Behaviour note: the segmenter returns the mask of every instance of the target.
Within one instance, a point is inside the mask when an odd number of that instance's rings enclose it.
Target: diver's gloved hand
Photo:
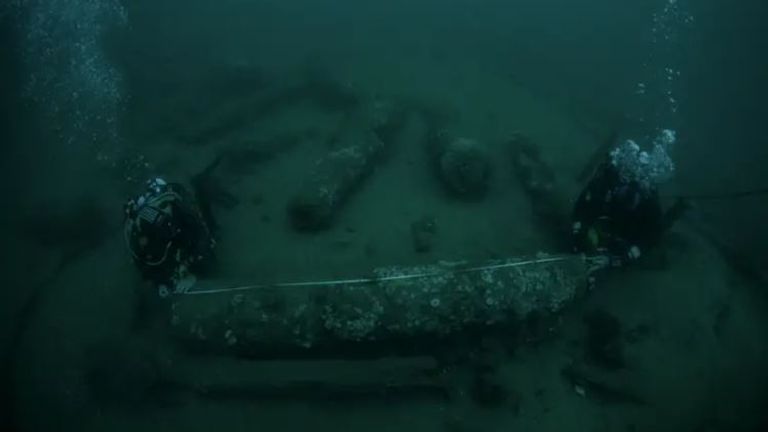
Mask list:
[[[197,282],[197,277],[188,271],[186,266],[179,266],[167,284],[158,284],[158,293],[160,297],[166,297],[172,294],[182,294],[187,292],[194,287]]]

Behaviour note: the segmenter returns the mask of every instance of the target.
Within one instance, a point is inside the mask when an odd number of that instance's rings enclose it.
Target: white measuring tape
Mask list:
[[[267,284],[260,284],[196,290],[190,289],[178,294],[193,295],[212,294],[270,288],[280,288],[314,286],[339,285],[339,284],[354,285],[368,284],[391,281],[425,278],[442,275],[445,271],[434,271],[430,272],[379,277],[316,281],[290,282]],[[566,255],[534,259],[530,260],[456,269],[452,273],[457,274],[516,267],[535,264],[542,264],[562,261],[573,259],[575,255]],[[584,261],[592,265],[586,273],[591,273],[607,266],[607,259],[602,256],[587,257],[581,256]]]

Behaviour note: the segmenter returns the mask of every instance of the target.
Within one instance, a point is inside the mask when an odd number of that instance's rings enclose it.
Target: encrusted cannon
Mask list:
[[[419,338],[443,338],[470,328],[518,323],[533,314],[548,315],[557,313],[583,292],[589,284],[592,272],[601,265],[596,259],[577,255],[560,255],[521,259],[492,260],[475,265],[462,262],[418,266],[377,268],[367,277],[346,280],[302,282],[205,289],[200,287],[172,298],[171,319],[173,335],[184,344],[204,351],[220,352],[249,357],[269,356],[274,353],[328,351],[357,344],[384,344]]]

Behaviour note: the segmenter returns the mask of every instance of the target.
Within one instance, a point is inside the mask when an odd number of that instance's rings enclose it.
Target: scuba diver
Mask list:
[[[194,284],[199,273],[204,272],[214,259],[215,240],[210,229],[210,222],[205,218],[193,196],[180,183],[169,183],[161,178],[155,178],[148,181],[144,192],[126,203],[124,229],[125,241],[135,263],[145,279],[157,285],[161,297],[173,292],[184,292]]]
[[[644,189],[635,181],[623,181],[616,166],[609,162],[604,162],[599,166],[587,185],[578,197],[572,212],[572,232],[573,246],[576,251],[591,254],[604,254],[609,256],[613,264],[617,266],[639,258],[644,250],[648,249],[658,242],[663,232],[663,214],[659,200],[658,192],[655,187]]]
[[[657,186],[670,177],[675,167],[667,152],[676,139],[673,131],[663,130],[653,142],[651,152],[642,151],[637,143],[628,139],[614,147],[592,172],[590,179],[579,195],[570,213],[570,235],[572,248],[575,252],[608,257],[611,266],[621,266],[633,262],[658,243],[662,235],[684,211],[686,203],[679,201],[666,212],[662,210]],[[555,198],[554,177],[552,170],[541,160],[537,150],[533,151],[530,142],[519,136],[512,140],[515,147],[515,165],[518,177],[533,203],[537,217],[552,219],[552,214],[556,215],[557,225],[562,227],[567,213],[556,205],[564,200]]]

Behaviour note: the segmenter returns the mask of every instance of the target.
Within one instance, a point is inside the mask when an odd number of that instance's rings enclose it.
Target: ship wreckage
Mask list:
[[[458,392],[442,375],[455,363],[473,357],[473,362],[489,363],[475,356],[488,335],[497,335],[509,349],[549,331],[563,309],[584,295],[594,281],[595,272],[608,266],[605,257],[580,254],[538,254],[526,257],[510,257],[477,262],[440,262],[424,265],[384,266],[347,279],[269,283],[225,284],[202,281],[165,299],[169,336],[185,359],[169,370],[170,379],[207,396],[246,395],[250,397],[334,397],[429,393],[449,398]],[[291,91],[290,103],[300,98],[297,94],[347,101],[348,116],[325,156],[318,159],[286,207],[287,222],[298,231],[322,230],[331,227],[350,196],[360,191],[380,160],[391,153],[390,143],[413,107],[393,109],[393,105],[378,101],[362,103],[333,86],[325,86],[321,92]],[[478,201],[484,196],[492,170],[487,151],[478,142],[448,133],[431,123],[426,148],[436,174],[446,193],[459,200]],[[497,386],[487,366],[481,366],[472,386],[480,388],[481,400],[496,400]],[[429,249],[428,241],[415,234],[416,251]]]

